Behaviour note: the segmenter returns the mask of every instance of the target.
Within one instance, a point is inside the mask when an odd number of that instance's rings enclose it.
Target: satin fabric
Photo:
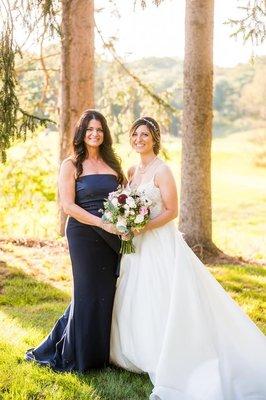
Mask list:
[[[73,371],[84,372],[93,368],[101,368],[109,364],[110,334],[113,301],[115,292],[117,270],[119,258],[120,241],[118,237],[103,231],[99,228],[83,224],[73,218],[69,218],[66,230],[72,266],[73,278],[73,291],[71,303],[45,339],[38,347],[28,350],[26,354],[26,359],[48,366],[57,371]],[[102,174],[98,175],[86,175],[77,179],[76,184],[76,204],[95,215],[101,216],[100,210],[103,206],[103,202],[111,191],[116,190],[118,183],[115,175]]]

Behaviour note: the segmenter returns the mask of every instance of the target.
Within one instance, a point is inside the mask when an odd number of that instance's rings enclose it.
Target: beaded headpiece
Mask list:
[[[149,126],[153,126],[152,127],[156,132],[158,129],[152,121],[148,120],[145,118],[140,118],[140,120],[142,120],[149,124],[151,125]]]

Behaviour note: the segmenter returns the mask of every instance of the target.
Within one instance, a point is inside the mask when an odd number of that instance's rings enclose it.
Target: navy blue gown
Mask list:
[[[115,235],[109,233],[99,228],[81,223],[71,217],[68,220],[66,231],[73,273],[73,292],[71,304],[67,308],[63,316],[59,319],[50,333],[46,338],[37,348],[28,350],[25,358],[30,361],[35,361],[43,365],[47,365],[57,371],[75,371],[82,372],[94,368],[101,368],[107,365],[109,360],[111,319],[119,259],[120,239]],[[76,181],[76,196],[75,203],[84,209],[97,216],[102,215],[99,211],[103,206],[103,202],[109,193],[117,189],[118,183],[116,176],[109,174],[94,174],[81,176]]]

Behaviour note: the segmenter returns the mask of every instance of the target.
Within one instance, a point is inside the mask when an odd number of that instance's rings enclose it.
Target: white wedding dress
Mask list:
[[[266,400],[266,345],[264,335],[225,291],[191,250],[176,227],[173,220],[163,226],[146,232],[134,238],[136,253],[122,256],[121,272],[115,297],[111,337],[111,362],[128,370],[148,373],[154,386],[150,399],[155,400]],[[149,181],[139,186],[153,202],[151,217],[156,217],[164,209],[159,188],[155,186],[153,176]]]

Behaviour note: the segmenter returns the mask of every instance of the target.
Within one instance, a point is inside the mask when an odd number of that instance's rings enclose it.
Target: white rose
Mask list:
[[[137,224],[142,223],[144,220],[144,216],[140,214],[138,214],[135,219],[134,222]]]
[[[136,204],[133,198],[132,197],[128,197],[126,200],[126,205],[127,203],[129,207],[132,208],[136,208]]]
[[[111,203],[115,206],[119,205],[118,204],[118,200],[115,196],[111,201]]]
[[[110,192],[108,196],[108,199],[111,200],[113,200],[111,199],[115,196],[115,192]]]
[[[130,215],[130,211],[127,209],[124,211],[124,215],[126,218]]]

